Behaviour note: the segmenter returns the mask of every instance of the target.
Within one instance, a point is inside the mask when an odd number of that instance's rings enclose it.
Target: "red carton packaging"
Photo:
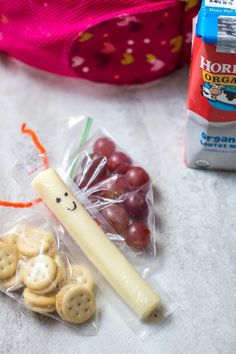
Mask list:
[[[236,53],[236,1],[220,1],[207,0],[203,2],[198,18],[196,33],[193,44],[192,58],[187,105],[186,157],[186,162],[188,166],[194,168],[217,169],[236,170]]]

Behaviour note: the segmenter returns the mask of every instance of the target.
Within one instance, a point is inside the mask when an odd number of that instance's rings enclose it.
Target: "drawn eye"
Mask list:
[[[68,196],[68,193],[66,192],[65,191],[64,196]]]
[[[57,203],[60,203],[61,202],[61,198],[59,197],[57,197],[56,200]]]

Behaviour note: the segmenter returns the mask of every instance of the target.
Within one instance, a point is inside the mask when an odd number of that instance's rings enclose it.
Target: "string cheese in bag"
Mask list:
[[[33,180],[32,185],[39,194],[41,198],[62,224],[70,235],[79,246],[89,259],[132,310],[137,314],[140,319],[145,319],[159,307],[161,301],[159,296],[144,280],[113,243],[108,238],[96,222],[90,215],[78,199],[68,188],[57,173],[52,169],[47,169],[38,174]]]

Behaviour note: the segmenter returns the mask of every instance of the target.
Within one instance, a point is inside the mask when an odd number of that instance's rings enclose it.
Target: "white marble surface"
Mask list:
[[[93,116],[116,137],[120,144],[148,169],[154,180],[159,192],[156,208],[160,221],[158,228],[158,234],[160,253],[158,262],[159,266],[155,278],[179,307],[170,318],[159,327],[155,335],[142,342],[137,337],[109,304],[105,307],[99,332],[96,337],[81,337],[74,331],[52,320],[39,321],[36,316],[22,312],[12,300],[0,294],[1,313],[0,318],[0,353],[13,353],[40,354],[45,353],[118,354],[122,353],[155,354],[183,353],[192,354],[236,353],[236,193],[235,174],[219,172],[206,172],[187,169],[183,163],[184,147],[185,104],[187,69],[181,70],[150,87],[138,89],[129,89],[110,87],[45,74],[5,58],[0,58],[0,99],[1,183],[0,187],[1,197],[14,196],[10,169],[23,142],[19,132],[20,123],[24,120],[43,137],[43,141],[56,159],[59,146],[55,146],[57,135],[63,131],[63,125],[68,117],[84,114]]]

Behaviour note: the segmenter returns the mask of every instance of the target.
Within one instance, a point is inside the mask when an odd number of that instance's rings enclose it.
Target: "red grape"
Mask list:
[[[149,176],[145,170],[143,168],[139,167],[131,167],[126,173],[124,177],[125,181],[125,183],[129,189],[134,189],[142,186],[148,182],[149,180]]]
[[[122,187],[119,182],[119,178],[115,179],[115,181],[112,177],[112,179],[108,179],[104,186],[101,187],[101,191],[100,189],[96,194],[103,198],[114,199],[118,198],[120,196],[124,193],[124,189],[123,191]]]
[[[101,156],[110,157],[115,150],[115,146],[114,142],[110,139],[105,137],[98,139],[95,143],[93,147],[93,150],[96,155]]]
[[[130,194],[126,200],[124,202],[124,206],[126,210],[131,218],[136,219],[142,220],[143,219],[147,216],[148,210],[148,206],[144,195],[140,192],[136,192],[131,194]]]
[[[122,152],[116,151],[118,152],[115,152],[109,157],[108,162],[108,168],[110,171],[111,172],[116,173],[123,174],[130,168],[131,164],[131,160],[127,155]]]
[[[116,205],[111,205],[106,208],[101,212],[104,217],[116,232],[120,235],[125,235],[126,232],[128,228],[129,222],[129,218],[127,213],[124,208],[121,207]]]
[[[76,176],[75,181],[75,182],[80,188],[89,187],[99,182],[106,176],[107,164],[107,159],[104,157],[98,157],[93,154],[91,154],[86,156],[83,160],[81,164],[82,171]]]
[[[150,241],[150,232],[147,226],[143,223],[139,223],[135,222],[129,226],[128,230],[126,234],[126,243],[132,248],[138,251],[142,251],[146,249]]]
[[[127,188],[126,182],[124,176],[120,176],[117,178],[117,182],[116,182],[118,186],[123,192],[123,194],[127,192],[128,190],[128,186]]]

